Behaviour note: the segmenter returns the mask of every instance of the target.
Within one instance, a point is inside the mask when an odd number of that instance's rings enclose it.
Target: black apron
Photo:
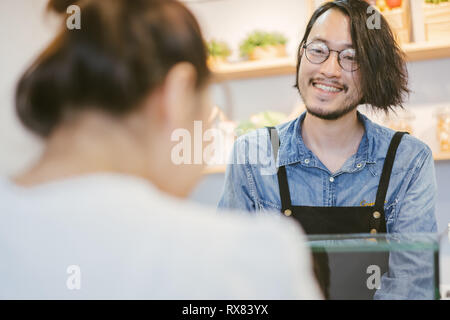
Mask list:
[[[301,225],[307,235],[331,234],[348,234],[369,233],[374,234],[387,232],[384,205],[394,160],[398,146],[405,132],[396,132],[391,140],[384,163],[376,196],[376,200],[374,206],[346,207],[326,207],[298,206],[292,205],[285,166],[280,166],[277,173],[281,200],[281,212],[286,216],[296,219]],[[336,268],[330,268],[327,252],[314,252],[313,256],[314,260],[314,271],[326,298],[363,298],[373,297],[374,291],[367,289],[365,293],[360,290],[357,297],[353,297],[351,292],[346,296],[336,291],[334,295],[330,295],[330,273]],[[273,152],[276,161],[279,145],[279,139],[277,131],[274,127],[267,127],[272,144]],[[384,251],[381,255],[377,253],[377,265],[382,265],[382,271],[387,273],[389,253]],[[365,283],[359,278],[355,272],[352,276],[357,286],[364,287]],[[360,270],[360,277],[366,277],[365,270]],[[349,257],[343,259],[348,261]]]

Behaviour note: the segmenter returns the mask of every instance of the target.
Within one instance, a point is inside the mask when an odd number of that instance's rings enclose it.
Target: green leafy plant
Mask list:
[[[261,128],[268,126],[275,126],[285,121],[287,117],[284,113],[273,111],[266,111],[259,113],[252,116],[247,120],[241,121],[238,125],[236,129],[237,134],[240,135],[244,134],[256,129]]]
[[[279,45],[283,45],[287,43],[287,38],[281,34],[277,32],[272,32],[272,33],[261,31],[254,31],[249,34],[245,40],[240,44],[240,50],[241,56],[247,56],[257,47],[261,47]]]
[[[426,4],[427,3],[437,4],[445,2],[449,2],[449,0],[425,0]]]
[[[219,41],[214,40],[210,40],[212,41],[207,42],[207,47],[209,56],[213,57],[217,57],[226,58],[231,55],[231,51],[227,43]]]

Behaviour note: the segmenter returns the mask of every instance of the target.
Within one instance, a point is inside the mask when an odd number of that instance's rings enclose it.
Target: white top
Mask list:
[[[216,214],[214,210],[173,198],[162,193],[147,181],[135,177],[112,174],[96,174],[72,178],[24,189],[5,179],[0,179],[0,299],[315,299],[321,297],[313,276],[310,258],[300,226],[282,217],[266,216],[257,217],[244,214]]]

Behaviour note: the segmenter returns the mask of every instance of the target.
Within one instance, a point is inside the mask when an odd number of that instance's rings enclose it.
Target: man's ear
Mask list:
[[[190,120],[189,114],[193,114],[194,103],[196,86],[196,80],[197,74],[193,65],[186,62],[181,62],[172,67],[168,73],[164,81],[161,92],[162,96],[161,99],[162,115],[167,125],[171,128],[177,128],[182,126],[189,118]]]

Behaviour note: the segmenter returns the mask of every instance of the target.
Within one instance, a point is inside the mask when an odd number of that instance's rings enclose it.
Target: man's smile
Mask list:
[[[311,85],[314,89],[314,92],[321,98],[326,98],[326,99],[335,97],[336,96],[345,90],[344,86],[329,83],[321,81],[312,81]]]
[[[347,88],[345,87],[347,86],[339,84],[335,81],[315,80],[311,80],[311,84],[316,87],[320,87],[325,89],[323,90],[327,90],[331,91],[331,90],[335,91],[339,91],[339,92]]]

